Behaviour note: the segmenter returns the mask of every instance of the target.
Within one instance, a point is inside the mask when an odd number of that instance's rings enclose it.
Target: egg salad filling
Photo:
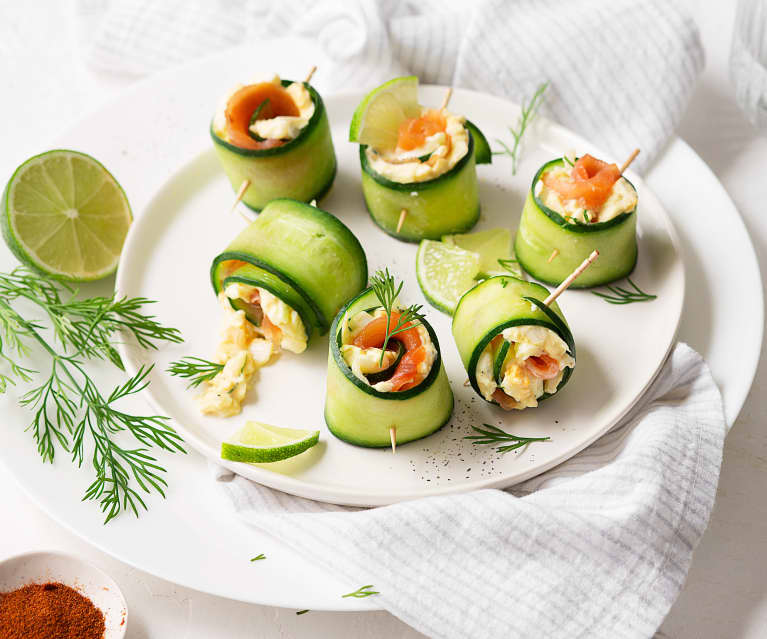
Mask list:
[[[507,328],[490,342],[480,355],[476,369],[476,380],[481,394],[487,401],[495,401],[506,410],[537,407],[539,398],[545,393],[552,394],[557,390],[566,368],[574,368],[575,361],[568,351],[567,344],[552,330],[541,326],[527,325]],[[496,361],[505,342],[509,343],[508,350],[501,364],[498,377],[494,375]]]
[[[264,366],[282,349],[301,354],[306,349],[308,340],[305,328],[298,313],[267,290],[235,283],[230,285],[218,295],[225,314],[221,335],[214,359],[215,363],[224,364],[224,368],[207,384],[196,400],[201,413],[226,417],[239,414],[249,385],[258,368]],[[252,317],[261,318],[258,327],[249,321],[244,310],[236,310],[231,307],[229,299],[239,299],[245,303]]]
[[[424,182],[435,178],[450,170],[468,153],[469,134],[464,125],[465,118],[443,110],[439,111],[422,107],[421,117],[406,121],[401,125],[396,148],[387,150],[366,148],[367,159],[372,169],[389,180],[400,183]]]
[[[404,332],[393,336],[384,352],[381,347],[383,343],[370,329],[381,324],[386,325],[386,311],[381,308],[369,311],[361,311],[350,317],[345,317],[341,331],[341,354],[344,360],[356,377],[379,392],[394,392],[414,387],[421,383],[428,375],[436,358],[437,352],[425,327],[419,324]],[[369,376],[384,371],[390,374],[384,379],[371,383]],[[398,358],[398,345],[394,342],[401,342],[405,354]]]
[[[298,115],[279,115],[269,118],[257,119],[249,125],[249,131],[254,135],[264,140],[290,140],[296,138],[300,132],[308,123],[315,111],[315,105],[307,88],[300,82],[294,82],[284,88],[295,105]],[[247,85],[237,84],[222,99],[218,106],[213,121],[213,130],[216,135],[229,143],[236,144],[236,140],[230,139],[227,124],[227,109],[230,103],[230,99]],[[266,84],[271,84],[281,88],[281,79],[277,73],[255,78],[251,85]]]
[[[580,197],[566,199],[556,190],[545,184],[551,178],[555,179],[566,180],[570,178],[574,159],[565,157],[565,162],[546,171],[536,183],[534,189],[535,195],[544,205],[563,216],[568,222],[576,224],[587,224],[599,222],[605,222],[616,217],[620,214],[634,210],[637,205],[637,193],[630,183],[623,177],[619,177],[612,187],[603,203],[599,206],[591,207],[586,206]]]

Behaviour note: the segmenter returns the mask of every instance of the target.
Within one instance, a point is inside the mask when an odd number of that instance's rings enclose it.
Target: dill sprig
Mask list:
[[[107,523],[125,509],[138,516],[139,508],[147,509],[141,494],[155,492],[163,496],[167,484],[161,475],[165,471],[147,451],[153,446],[169,451],[184,452],[181,438],[169,425],[166,417],[154,415],[134,415],[118,409],[119,401],[146,388],[152,367],[142,367],[125,382],[105,396],[83,366],[86,360],[105,359],[124,371],[123,363],[113,346],[116,331],[122,329],[131,333],[144,348],[156,348],[159,341],[181,342],[178,330],[162,326],[153,316],[144,314],[143,308],[152,302],[143,298],[94,297],[79,300],[75,287],[57,283],[29,269],[20,267],[9,273],[0,273],[0,364],[5,363],[8,372],[0,373],[0,392],[18,381],[32,382],[38,372],[21,365],[17,359],[32,355],[32,346],[49,356],[50,367],[42,382],[22,395],[19,402],[34,413],[29,428],[44,462],[53,462],[58,447],[65,450],[78,467],[82,465],[87,451],[97,478],[87,487],[83,500],[98,500]],[[13,304],[20,300],[36,305],[48,317],[54,337],[52,342],[40,333],[47,327],[39,321],[27,318]],[[128,434],[137,442],[130,446],[117,443],[118,433]]]
[[[253,562],[266,559],[266,558],[265,554],[262,553],[250,559],[250,562]]]
[[[77,298],[77,289],[65,283],[56,284],[30,269],[19,267],[8,273],[0,273],[0,299],[10,302],[23,299],[36,305],[45,312],[57,339],[65,349],[70,349],[88,359],[104,359],[110,361],[123,371],[124,366],[114,344],[113,336],[121,329],[131,334],[142,348],[155,349],[158,342],[167,341],[177,343],[183,341],[178,329],[162,326],[154,316],[146,313],[145,307],[156,302],[142,297],[126,298],[95,296],[83,299]],[[36,328],[43,328],[37,323]]]
[[[610,285],[605,287],[610,293],[608,294],[592,291],[593,294],[603,299],[609,303],[622,305],[637,302],[651,301],[657,298],[657,295],[646,293],[640,289],[628,276],[626,279],[634,290],[630,290],[614,285]]]
[[[471,444],[494,444],[504,442],[514,442],[511,444],[500,446],[495,449],[497,452],[504,453],[512,451],[527,445],[533,442],[544,441],[548,441],[551,437],[523,437],[510,434],[495,426],[485,423],[482,428],[475,426],[471,427],[480,435],[465,436],[464,439],[474,440]]]
[[[186,388],[195,388],[204,382],[212,380],[217,374],[223,370],[225,364],[216,363],[202,358],[191,356],[187,356],[176,361],[172,362],[166,370],[172,375],[184,378],[190,378],[190,382]]]
[[[353,592],[342,595],[342,598],[352,597],[357,598],[363,598],[381,593],[377,592],[379,591],[368,590],[375,587],[372,585],[366,585],[361,587],[357,590]]]
[[[507,154],[512,160],[512,175],[516,175],[521,141],[528,126],[533,120],[542,102],[545,91],[548,86],[548,82],[544,82],[538,86],[535,92],[528,102],[524,99],[521,106],[521,112],[515,127],[510,126],[508,127],[514,141],[512,148],[498,138],[497,141],[504,149],[500,151],[493,151],[493,155]]]
[[[372,287],[380,303],[386,312],[387,322],[387,329],[381,349],[382,351],[379,365],[383,365],[384,356],[388,343],[392,337],[419,325],[423,317],[420,312],[423,305],[414,304],[400,311],[396,324],[392,328],[392,313],[394,309],[394,305],[403,287],[403,281],[396,285],[394,278],[386,268],[383,272],[380,268],[371,279]]]

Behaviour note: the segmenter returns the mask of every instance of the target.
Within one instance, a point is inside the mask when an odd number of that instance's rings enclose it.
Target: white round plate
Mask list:
[[[158,453],[158,460],[168,471],[167,499],[148,497],[149,510],[136,519],[126,514],[104,526],[95,503],[79,501],[92,478],[87,463],[79,470],[60,454],[54,464],[42,464],[30,434],[24,430],[31,419],[29,412],[16,403],[21,389],[10,389],[0,400],[4,428],[0,428],[0,460],[33,500],[52,517],[96,547],[137,568],[182,585],[219,596],[268,605],[325,610],[377,609],[375,599],[340,598],[340,594],[354,590],[360,584],[346,583],[257,530],[245,526],[237,520],[209,474],[205,458],[193,452],[185,456]],[[673,138],[646,176],[646,181],[666,207],[680,235],[688,281],[678,337],[697,349],[709,363],[723,394],[728,424],[733,424],[753,380],[762,341],[763,313],[761,279],[750,239],[734,205],[709,169],[683,141]],[[119,100],[95,111],[49,145],[53,148],[73,148],[89,152],[107,165],[127,192],[139,223],[152,196],[188,161],[204,162],[198,155],[209,143],[207,125],[220,95],[234,83],[254,74],[254,60],[280,60],[280,70],[287,77],[301,77],[312,64],[317,64],[316,87],[323,89],[325,61],[310,41],[288,38],[234,50],[152,77],[120,96]],[[126,379],[115,370],[99,367],[99,381],[106,389]],[[145,414],[149,409],[141,397],[125,399],[124,408]],[[16,263],[5,247],[0,247],[0,268],[9,269]],[[111,282],[86,287],[86,291],[110,292]],[[266,374],[290,364],[285,357],[261,376],[260,385]],[[270,561],[250,563],[247,559],[263,551]],[[217,204],[210,216],[226,217],[227,209]],[[207,340],[203,347],[212,348],[216,325],[212,325]],[[519,167],[522,175],[535,168],[533,159]],[[570,305],[579,294],[572,293],[563,302],[570,317]],[[504,122],[513,123],[517,109],[508,112]],[[416,300],[419,291],[410,284],[409,293]],[[442,343],[446,352],[453,348],[449,338]],[[337,138],[339,152],[344,145],[344,136]],[[216,312],[206,298],[205,309]],[[575,388],[568,387],[557,403]],[[487,131],[492,135],[502,135],[504,131]]]
[[[533,410],[505,412],[481,400],[463,382],[467,378],[451,334],[450,317],[428,306],[419,289],[415,275],[416,245],[399,241],[383,233],[367,215],[361,193],[358,145],[346,141],[349,121],[364,92],[324,96],[338,158],[338,173],[331,193],[318,204],[349,225],[366,251],[370,272],[386,267],[404,282],[403,303],[422,303],[440,341],[444,362],[456,398],[453,419],[433,436],[391,450],[355,447],[332,436],[323,422],[327,366],[327,335],[313,341],[303,355],[284,354],[261,370],[239,416],[227,418],[201,416],[185,381],[166,374],[169,363],[186,355],[212,357],[223,313],[212,291],[209,276],[210,263],[247,224],[231,211],[232,189],[208,143],[163,186],[131,229],[118,267],[118,294],[159,300],[154,310],[162,323],[181,329],[185,343],[148,351],[128,343],[121,348],[128,369],[154,364],[147,393],[158,412],[169,416],[188,444],[210,459],[219,462],[221,441],[250,418],[281,426],[321,430],[321,443],[298,457],[264,466],[222,461],[225,466],[257,482],[302,497],[343,504],[368,506],[474,489],[508,486],[551,468],[581,450],[614,425],[642,393],[663,362],[675,336],[684,297],[684,270],[670,221],[655,196],[636,175],[630,175],[638,191],[639,260],[631,280],[659,297],[650,303],[612,305],[588,291],[568,291],[558,299],[576,340],[577,369],[565,389]],[[474,231],[497,227],[516,229],[525,196],[536,168],[568,149],[606,156],[561,127],[542,120],[527,134],[524,160],[513,178],[509,159],[498,155],[492,165],[478,167],[482,216]],[[501,137],[516,106],[502,99],[456,88],[449,108],[466,115],[492,139]],[[512,454],[501,454],[463,439],[482,423],[493,423],[518,435],[552,438]],[[419,95],[425,105],[438,105],[447,88],[424,86]]]
[[[9,592],[33,583],[58,582],[70,587],[89,599],[104,615],[105,626],[104,639],[122,639],[126,633],[128,618],[127,604],[116,582],[103,571],[76,557],[60,552],[32,552],[11,557],[0,562],[0,592]]]

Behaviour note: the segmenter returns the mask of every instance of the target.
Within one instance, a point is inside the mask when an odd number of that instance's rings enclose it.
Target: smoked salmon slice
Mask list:
[[[417,118],[410,118],[401,123],[398,130],[398,147],[404,150],[413,150],[423,145],[427,138],[439,132],[444,132],[446,128],[446,118],[439,110],[429,109],[421,116]]]
[[[279,116],[299,116],[300,112],[289,93],[282,87],[270,82],[264,82],[245,86],[236,91],[228,100],[225,112],[226,118],[226,131],[229,141],[236,146],[247,149],[266,149],[282,145],[284,141],[268,139],[261,141],[254,139],[249,133],[250,120],[254,112],[267,100],[258,116],[258,120],[269,119]]]
[[[393,391],[403,391],[416,386],[422,381],[425,375],[418,372],[418,367],[426,358],[426,349],[422,343],[420,334],[412,323],[407,323],[412,327],[389,338],[402,343],[406,351],[396,368],[394,374],[390,379]],[[387,318],[383,316],[375,319],[368,323],[353,340],[352,344],[361,348],[382,347],[387,331]],[[392,310],[391,317],[391,329],[395,328],[401,314]]]
[[[525,361],[525,366],[532,375],[540,379],[546,380],[554,378],[559,374],[560,369],[558,361],[547,354],[544,353],[539,356],[530,356]]]
[[[590,155],[586,154],[575,163],[569,176],[552,176],[550,172],[546,173],[543,177],[544,184],[557,192],[565,199],[578,199],[585,208],[592,210],[598,210],[608,198],[615,183],[620,177],[619,168],[614,164],[609,164]]]

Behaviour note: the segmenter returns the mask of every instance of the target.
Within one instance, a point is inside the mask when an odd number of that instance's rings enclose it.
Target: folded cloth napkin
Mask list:
[[[429,637],[452,638],[648,638],[657,629],[683,585],[693,550],[706,527],[714,501],[726,429],[721,396],[703,359],[685,344],[678,344],[648,391],[618,427],[561,466],[509,490],[483,490],[460,495],[428,498],[365,510],[324,504],[280,493],[218,468],[216,473],[238,516],[353,584],[375,584],[376,602]]]
[[[232,46],[279,35],[307,36],[316,41],[332,63],[332,71],[318,75],[317,84],[326,91],[370,88],[396,75],[415,72],[422,81],[471,88],[521,101],[543,81],[549,82],[544,109],[551,117],[605,148],[619,162],[636,147],[643,149],[633,168],[645,171],[675,129],[683,113],[703,63],[702,46],[685,2],[662,0],[482,0],[468,4],[453,0],[296,0],[280,3],[252,0],[209,1],[195,0],[78,0],[79,15],[89,64],[102,69],[142,75]]]

